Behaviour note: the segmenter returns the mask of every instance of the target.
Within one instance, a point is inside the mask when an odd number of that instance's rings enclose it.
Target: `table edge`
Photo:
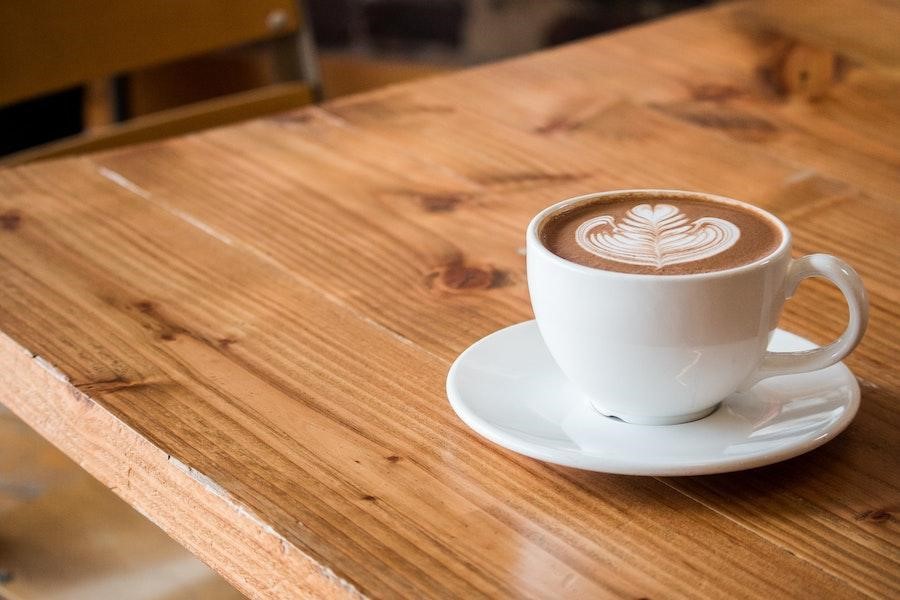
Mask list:
[[[206,476],[165,452],[72,384],[66,375],[43,358],[34,354],[0,330],[0,401],[22,420],[139,512],[221,575],[239,590],[255,598],[313,597],[318,598],[365,598],[355,587],[286,539],[251,510]],[[268,552],[254,553],[252,548],[270,548]]]

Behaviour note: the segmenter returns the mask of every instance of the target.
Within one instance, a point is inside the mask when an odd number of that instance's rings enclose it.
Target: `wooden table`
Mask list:
[[[848,7],[838,1],[721,5],[515,60],[158,144],[2,171],[0,185],[0,401],[250,596],[497,597],[897,597],[900,593],[898,352],[900,233],[900,7],[873,1]],[[863,409],[845,434],[815,452],[771,467],[721,476],[667,479],[614,476],[554,467],[504,451],[472,434],[453,414],[443,392],[448,365],[463,348],[491,331],[531,317],[522,254],[524,225],[532,214],[555,200],[587,191],[628,187],[678,187],[735,196],[771,209],[793,227],[796,253],[831,252],[857,266],[869,289],[873,315],[866,339],[847,362],[863,385]],[[815,280],[789,303],[781,325],[823,343],[842,330],[846,310],[837,290]]]

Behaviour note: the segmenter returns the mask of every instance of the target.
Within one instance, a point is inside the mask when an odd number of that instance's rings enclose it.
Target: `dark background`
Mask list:
[[[616,29],[707,3],[711,0],[306,0],[305,5],[310,16],[317,45],[321,51],[378,60],[383,59],[456,68],[500,59]],[[0,156],[79,133],[83,130],[84,92],[80,87],[0,108]]]

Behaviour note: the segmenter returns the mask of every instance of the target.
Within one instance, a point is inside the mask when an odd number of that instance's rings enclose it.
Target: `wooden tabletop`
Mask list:
[[[900,214],[900,9],[895,3],[830,1],[720,5],[518,59],[159,144],[0,171],[0,401],[250,596],[417,597],[896,597],[900,594],[900,418],[898,360]],[[523,231],[530,216],[553,201],[585,192],[630,187],[675,187],[729,195],[764,206],[783,218],[795,233],[795,253],[828,252],[844,258],[862,273],[873,305],[868,334],[847,363],[861,381],[863,407],[848,431],[815,452],[771,467],[718,476],[683,478],[617,477],[551,466],[507,452],[476,436],[455,417],[444,394],[449,363],[468,345],[494,330],[532,317],[524,278]],[[819,280],[808,282],[787,306],[781,326],[822,343],[841,332],[847,312],[839,292]]]

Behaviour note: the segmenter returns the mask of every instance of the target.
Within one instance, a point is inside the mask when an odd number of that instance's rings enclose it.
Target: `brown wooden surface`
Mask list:
[[[0,166],[18,165],[34,161],[96,151],[171,137],[304,106],[312,102],[313,94],[309,85],[298,82],[288,83],[277,83],[154,113],[134,118],[119,124],[101,126],[86,133],[56,141],[0,158]]]
[[[374,59],[349,53],[323,52],[319,57],[322,81],[323,96],[328,99],[366,91],[386,86],[437,75],[449,73],[453,67],[406,61],[402,61],[378,58]]]
[[[0,105],[80,84],[96,78],[150,66],[235,45],[281,36],[297,30],[300,20],[294,0],[169,0],[158,2],[88,0],[4,0],[0,8]]]
[[[900,8],[875,1],[855,4],[852,20],[808,16],[801,2],[722,5],[531,56],[160,144],[0,171],[0,400],[245,592],[258,598],[303,595],[398,597],[895,597],[900,594],[898,354],[900,231],[900,82],[892,40],[870,35]],[[797,254],[823,250],[845,258],[860,270],[870,293],[873,312],[867,337],[847,362],[861,380],[863,407],[849,430],[821,449],[772,467],[712,477],[655,479],[603,475],[550,466],[502,450],[472,434],[453,414],[444,395],[444,376],[455,355],[484,334],[531,317],[524,277],[523,232],[529,216],[559,198],[598,189],[669,186],[730,195],[768,207],[792,226]],[[837,290],[813,280],[788,304],[781,326],[823,343],[842,330],[846,310]],[[822,4],[841,18],[840,2]]]
[[[244,597],[165,534],[0,405],[0,573],[0,598],[7,600],[59,600],[79,598],[126,598],[133,600],[234,600]]]

